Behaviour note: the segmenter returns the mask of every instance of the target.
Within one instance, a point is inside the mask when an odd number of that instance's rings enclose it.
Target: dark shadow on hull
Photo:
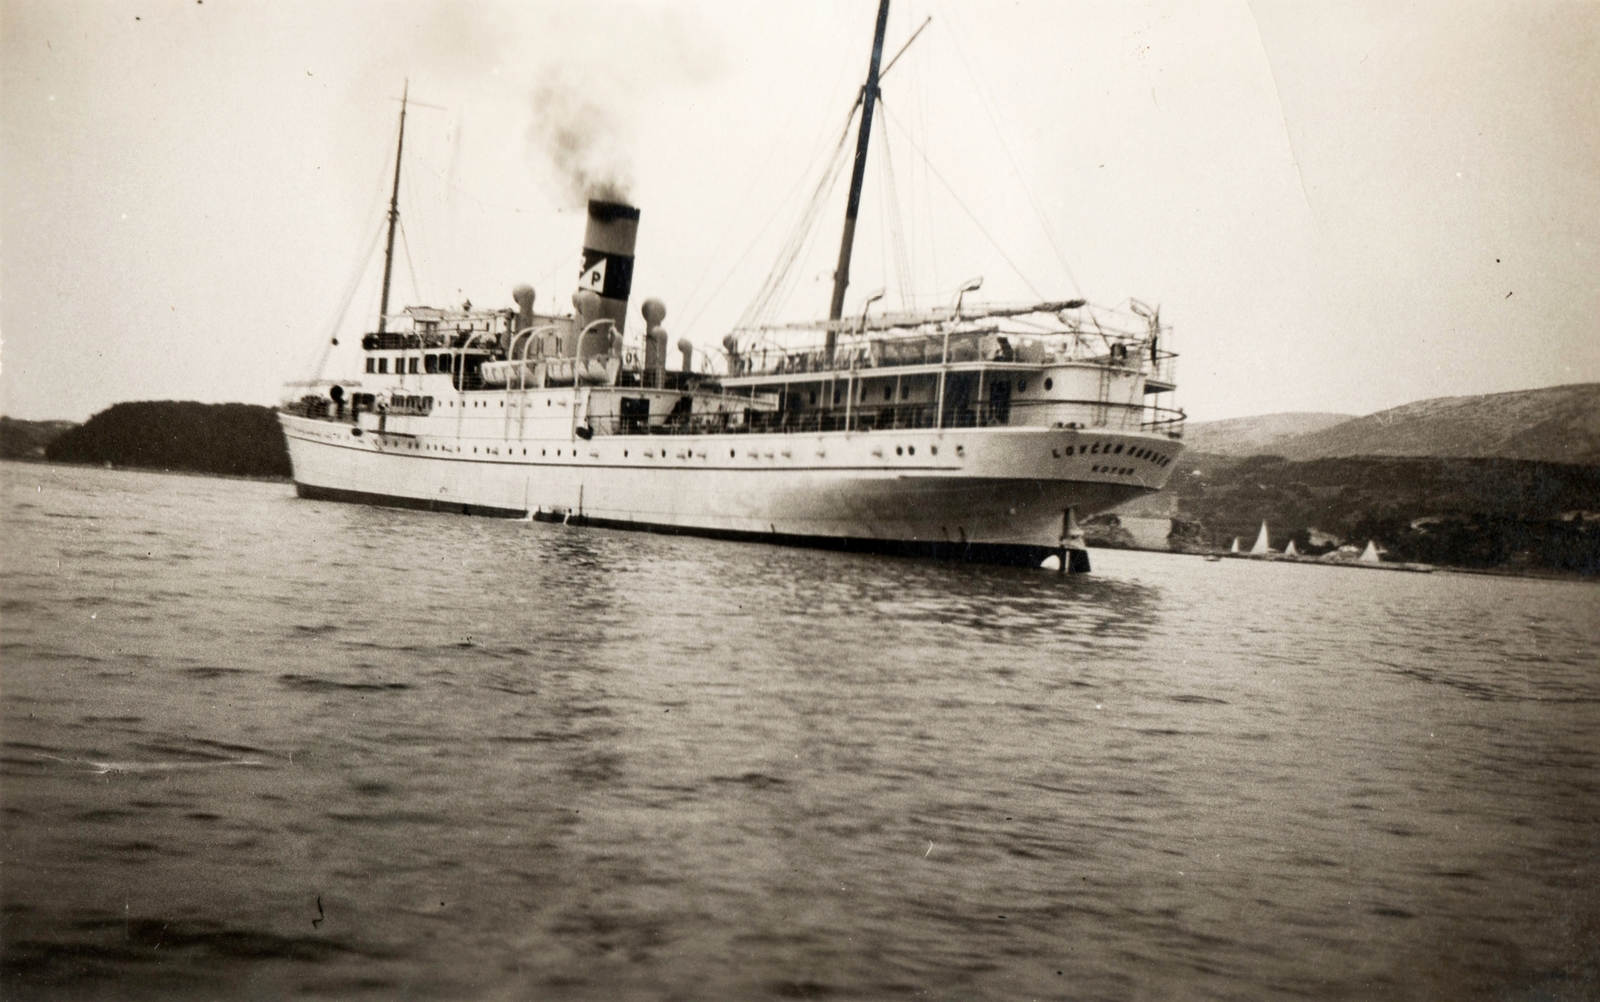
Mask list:
[[[917,540],[899,540],[754,532],[677,526],[613,519],[597,518],[559,511],[533,513],[534,520],[570,525],[796,547],[1005,566],[1038,568],[1047,557],[1063,555],[1060,548],[1034,545]],[[528,518],[528,511],[313,486],[296,482],[297,496],[308,499],[457,514],[516,519]],[[1074,551],[1070,570],[1087,570],[1087,552]]]
[[[297,496],[308,499],[446,513],[517,519],[526,518],[526,510],[503,508],[432,499],[423,499],[322,487],[295,482]]]

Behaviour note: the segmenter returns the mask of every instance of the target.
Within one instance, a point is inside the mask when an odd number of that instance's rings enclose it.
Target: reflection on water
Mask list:
[[[7,465],[0,655],[4,660],[4,979],[20,997],[426,997],[1439,998],[1592,997],[1598,971],[1595,744],[1600,705],[1592,586],[1099,552],[1087,578],[300,502],[282,485]]]

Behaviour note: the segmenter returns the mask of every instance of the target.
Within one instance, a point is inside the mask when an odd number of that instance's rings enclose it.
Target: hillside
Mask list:
[[[76,425],[69,421],[29,421],[0,416],[0,459],[13,459],[36,460],[45,458],[45,448],[53,440]]]
[[[1320,552],[1344,542],[1377,541],[1395,559],[1468,567],[1525,566],[1600,574],[1600,467],[1505,459],[1396,457],[1331,458],[1297,462],[1271,456],[1242,459],[1191,454],[1181,459],[1171,481],[1179,505],[1174,537],[1195,548],[1225,548],[1234,536],[1250,544],[1263,520],[1269,524],[1272,547],[1280,549],[1292,538],[1301,552]]]
[[[45,456],[53,461],[104,464],[229,475],[287,477],[291,474],[286,446],[274,411],[267,407],[243,404],[204,404],[192,402],[159,401],[119,403],[60,435],[46,447]]]
[[[1600,384],[1574,384],[1533,390],[1477,396],[1439,398],[1420,401],[1320,429],[1276,440],[1264,451],[1297,460],[1353,456],[1489,457],[1593,465],[1600,464]],[[1190,446],[1206,452],[1197,442]]]
[[[1184,440],[1190,450],[1218,455],[1241,457],[1278,452],[1277,444],[1290,438],[1320,431],[1352,420],[1354,415],[1310,412],[1292,412],[1187,424]]]

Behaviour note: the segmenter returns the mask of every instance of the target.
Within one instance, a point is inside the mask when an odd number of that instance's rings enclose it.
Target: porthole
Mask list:
[[[730,458],[734,458],[735,456],[735,451],[734,449],[730,449],[729,454]]]
[[[1044,381],[1044,389],[1047,391],[1053,389],[1053,379],[1047,377]]]
[[[908,455],[915,455],[915,446],[908,446]]]
[[[1018,384],[1018,392],[1023,393],[1027,391],[1028,384],[1028,380],[1021,380]]]
[[[930,451],[932,455],[937,455],[938,449],[936,445],[930,446]]]
[[[1120,454],[1123,452],[1124,448],[1123,444],[1118,444],[1113,451],[1114,454]]]
[[[903,455],[903,447],[897,446],[896,449],[896,455]]]

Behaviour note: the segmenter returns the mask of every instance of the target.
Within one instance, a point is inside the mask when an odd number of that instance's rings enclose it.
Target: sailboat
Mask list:
[[[1240,539],[1239,537],[1234,537],[1231,544],[1230,553],[1237,554],[1241,552]]]
[[[1380,563],[1380,557],[1374,541],[1370,540],[1366,547],[1357,559],[1361,562],[1368,563]]]
[[[1269,536],[1267,523],[1263,520],[1256,540],[1249,552],[1251,556],[1263,556],[1271,554],[1269,543]]]
[[[1291,539],[1284,549],[1283,554],[1286,557],[1298,557],[1299,554],[1293,540]]]
[[[844,305],[885,39],[889,0],[881,0],[860,110],[853,172],[827,320],[743,326],[727,334],[723,372],[693,364],[694,344],[679,341],[682,364],[670,366],[665,303],[652,297],[641,304],[644,338],[632,341],[625,330],[641,209],[621,202],[591,199],[572,311],[536,311],[533,288],[513,289],[514,309],[410,307],[392,316],[388,306],[404,147],[403,98],[377,329],[362,338],[362,369],[339,379],[297,384],[280,410],[298,494],[304,498],[891,554],[1087,571],[1090,562],[1078,520],[1164,487],[1182,448],[1183,412],[1157,405],[1176,386],[1160,311],[1133,304],[1131,321],[1075,298],[988,307],[965,303],[981,282],[965,283],[949,308],[871,315],[871,297],[856,316],[845,317]]]

